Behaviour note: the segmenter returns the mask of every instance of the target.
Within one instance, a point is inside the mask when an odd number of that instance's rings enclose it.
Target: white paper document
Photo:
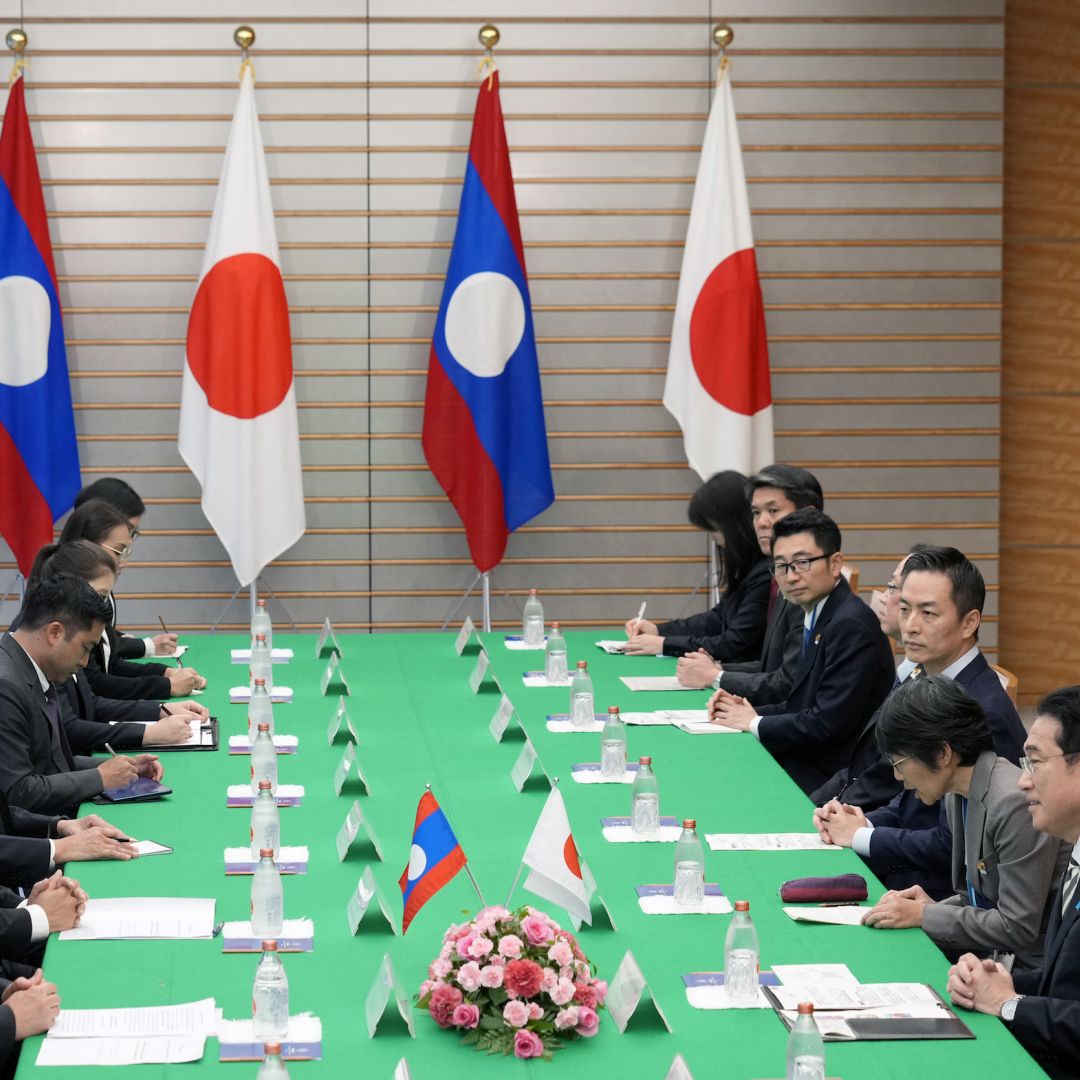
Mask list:
[[[543,671],[531,671],[523,673],[522,678],[524,686],[533,688],[556,687],[569,687],[571,684],[571,677],[569,674],[562,679],[554,682],[549,682]]]
[[[729,914],[733,910],[730,900],[724,895],[706,895],[698,905],[685,905],[676,901],[674,896],[661,895],[639,896],[639,906],[644,913],[654,915],[720,914]]]
[[[147,856],[174,853],[172,848],[155,842],[150,840],[135,840],[131,842],[133,850],[137,852],[139,856]]]
[[[596,646],[603,650],[606,654],[623,654],[629,639],[623,639],[621,640],[602,640],[595,642]]]
[[[831,986],[858,987],[858,981],[846,964],[807,964],[785,965],[775,964],[771,969],[783,985],[788,986],[809,984],[814,985],[825,984]]]
[[[844,850],[839,846],[825,844],[817,833],[812,833],[706,834],[705,838],[711,850],[718,851],[781,851],[804,850]]]
[[[120,897],[88,900],[80,926],[60,933],[59,940],[142,939],[162,938],[168,939],[211,938],[213,930],[215,899],[209,898]]]
[[[206,1037],[202,1035],[182,1035],[178,1036],[157,1036],[141,1038],[107,1038],[43,1039],[39,1049],[35,1065],[68,1067],[77,1066],[122,1066],[144,1064],[160,1064],[198,1061],[203,1057]]]
[[[831,907],[823,906],[784,907],[783,911],[795,921],[835,925],[859,926],[867,913],[871,910],[871,906],[847,905]]]
[[[626,676],[620,677],[620,681],[632,691],[685,691],[697,689],[680,684],[676,676]]]
[[[930,1010],[930,1015],[939,1015],[941,1010],[940,1002],[929,986],[916,983],[890,983],[845,985],[837,981],[826,980],[799,984],[773,987],[772,991],[785,1010],[796,1011],[800,1002],[809,1001],[815,1006],[815,1012],[866,1011],[882,1009],[911,1008]]]
[[[213,997],[193,1002],[173,1005],[123,1008],[79,1009],[63,1009],[47,1035],[48,1039],[93,1037],[112,1038],[131,1038],[170,1035],[214,1035],[218,1025],[218,1011]]]

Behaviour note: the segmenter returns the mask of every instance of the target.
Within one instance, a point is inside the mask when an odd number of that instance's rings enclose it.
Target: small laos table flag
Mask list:
[[[498,73],[485,78],[479,91],[457,225],[430,353],[422,441],[428,465],[455,507],[465,527],[471,557],[478,570],[485,573],[500,564],[509,534],[551,505],[554,496],[526,270],[500,102]]]
[[[443,812],[431,792],[426,790],[419,803],[415,821],[409,862],[399,881],[404,903],[402,934],[406,932],[412,920],[419,910],[433,895],[450,882],[467,861],[466,857]]]

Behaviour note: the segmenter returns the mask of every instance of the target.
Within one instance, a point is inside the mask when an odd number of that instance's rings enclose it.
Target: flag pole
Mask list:
[[[480,902],[481,907],[488,907],[474,876],[470,868],[466,857],[463,867],[471,882]],[[448,823],[450,822],[445,809],[440,802],[439,806]],[[427,783],[425,786],[428,793],[431,793],[431,784]],[[450,830],[454,831],[452,825]]]
[[[485,571],[481,576],[482,582],[482,614],[483,630],[486,634],[491,632],[491,591],[490,572]]]

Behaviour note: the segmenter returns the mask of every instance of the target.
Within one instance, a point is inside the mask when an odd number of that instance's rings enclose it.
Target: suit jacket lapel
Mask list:
[[[1077,904],[1080,900],[1076,895],[1063,917],[1060,904],[1062,878],[1058,891],[1054,895],[1052,912],[1047,929],[1043,968],[1039,991],[1041,993],[1048,987],[1062,946],[1066,937],[1078,917]]]
[[[800,663],[792,682],[792,690],[789,696],[793,696],[795,690],[813,669],[817,654],[817,640],[821,637],[836,611],[851,592],[842,576],[821,609],[817,619],[814,623],[811,638],[807,647],[801,658]]]
[[[991,776],[996,757],[991,751],[980,755],[976,762],[968,795],[967,821],[964,830],[964,844],[963,851],[959,853],[954,849],[954,881],[955,877],[957,853],[961,855],[963,866],[966,870],[966,879],[962,880],[963,887],[966,892],[967,881],[977,881],[976,867],[970,865],[970,860],[978,861],[984,848],[983,844],[987,815],[985,801],[988,793]]]

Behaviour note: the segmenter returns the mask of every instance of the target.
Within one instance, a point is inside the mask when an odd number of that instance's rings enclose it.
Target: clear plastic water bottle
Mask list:
[[[259,1039],[284,1038],[287,1034],[289,1022],[289,1000],[288,981],[278,953],[278,942],[272,939],[262,941],[262,956],[255,973],[252,998],[254,1035]]]
[[[581,730],[587,730],[592,727],[595,720],[593,685],[587,669],[587,661],[577,661],[577,667],[571,683],[570,692],[570,727]]]
[[[256,678],[263,678],[268,695],[272,690],[273,684],[271,654],[264,635],[260,633],[256,637],[251,649],[250,674],[250,684],[253,691]]]
[[[252,791],[257,795],[260,789],[260,781],[269,781],[271,794],[276,795],[278,780],[278,755],[269,731],[269,724],[259,723],[257,736],[251,746],[250,765]]]
[[[259,852],[259,862],[254,871],[251,892],[251,928],[254,935],[260,937],[279,937],[283,929],[283,895],[280,875],[274,861],[273,849],[265,848]]]
[[[700,907],[704,900],[704,849],[696,831],[696,819],[685,819],[682,824],[682,832],[676,846],[675,860],[674,899],[677,904],[692,907]]]
[[[280,822],[279,809],[270,787],[269,781],[262,781],[252,808],[250,831],[250,843],[252,858],[258,859],[263,848],[271,850],[273,858],[278,859],[280,852]]]
[[[557,685],[562,683],[567,675],[567,647],[565,639],[562,635],[559,622],[553,622],[547,640],[545,654],[545,673],[548,683]]]
[[[749,901],[736,900],[735,911],[727,933],[725,944],[725,988],[729,999],[738,1004],[754,1004],[758,1002],[759,947],[757,934],[749,913]]]
[[[632,831],[638,836],[655,836],[659,830],[659,792],[658,783],[652,769],[652,756],[644,756],[639,759],[639,765],[632,787],[632,802],[631,825]]]
[[[271,737],[274,733],[274,725],[272,704],[264,678],[254,678],[248,712],[248,732],[249,742],[253,742],[260,723],[268,723]]]
[[[528,648],[542,648],[544,644],[544,612],[536,589],[531,589],[523,610],[523,637],[524,645]]]
[[[601,777],[610,780],[622,780],[626,775],[627,752],[627,742],[625,726],[621,720],[618,706],[609,706],[607,718],[601,736]]]
[[[787,1080],[825,1080],[825,1053],[823,1039],[813,1017],[814,1009],[812,1003],[804,1002],[798,1005],[798,1015],[790,1033],[787,1051],[787,1063],[786,1074]]]
[[[254,646],[257,635],[261,633],[265,638],[268,647],[272,649],[272,624],[266,608],[266,599],[257,599],[256,607],[251,620],[251,641]]]
[[[256,1080],[288,1080],[289,1074],[280,1057],[281,1049],[280,1044],[275,1042],[264,1044],[264,1060],[259,1069]]]

